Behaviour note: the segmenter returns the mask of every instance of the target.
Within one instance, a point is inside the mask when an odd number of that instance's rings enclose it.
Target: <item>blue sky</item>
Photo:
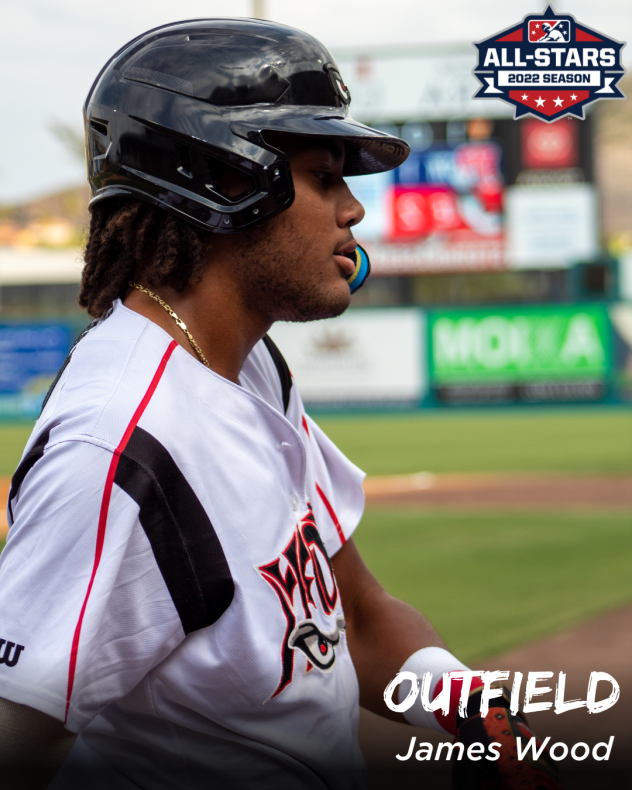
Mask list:
[[[81,107],[86,94],[101,66],[121,45],[146,29],[179,19],[220,16],[250,16],[252,0],[180,0],[178,4],[161,0],[110,0],[106,3],[87,3],[83,0],[5,0],[0,15],[0,203],[19,201],[78,184],[85,176],[83,166],[76,162],[49,130],[52,123],[61,122],[81,130]],[[547,3],[506,0],[342,0],[265,0],[266,17],[303,29],[315,35],[332,49],[356,46],[480,40],[521,20],[527,14],[542,11]],[[622,41],[632,40],[632,2],[627,0],[565,0],[554,5],[556,13],[571,13],[581,22]],[[623,58],[629,66],[632,61],[632,47],[626,47]]]

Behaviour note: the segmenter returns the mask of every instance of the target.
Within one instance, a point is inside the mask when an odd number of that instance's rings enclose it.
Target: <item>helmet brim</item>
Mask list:
[[[267,131],[280,132],[307,137],[334,138],[344,142],[345,150],[344,176],[358,176],[390,171],[400,166],[407,158],[410,152],[409,145],[403,140],[360,123],[336,108],[295,106],[281,107],[276,106],[269,113],[262,112],[260,106],[254,114],[251,108],[231,109],[231,127],[234,133],[246,137],[253,132],[263,133]]]

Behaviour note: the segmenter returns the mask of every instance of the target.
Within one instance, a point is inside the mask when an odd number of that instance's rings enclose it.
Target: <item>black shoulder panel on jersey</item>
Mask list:
[[[8,502],[8,509],[11,522],[13,522],[13,518],[12,501],[17,495],[22,484],[27,474],[39,459],[43,456],[45,448],[49,440],[50,433],[50,429],[42,433],[20,463],[16,471],[12,477]]]
[[[141,524],[149,540],[157,563],[179,615],[185,634],[207,627],[217,621],[230,604],[234,594],[234,583],[221,545],[209,518],[192,488],[165,447],[148,432],[136,427],[119,460],[114,481],[123,490],[139,505]]]
[[[262,338],[270,354],[277,369],[282,389],[282,397],[284,412],[286,414],[289,405],[290,393],[292,386],[292,377],[286,361],[278,348],[267,334]]]

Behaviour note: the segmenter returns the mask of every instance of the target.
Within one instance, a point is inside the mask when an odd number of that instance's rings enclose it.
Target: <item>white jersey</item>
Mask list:
[[[117,303],[108,318],[98,324],[77,345],[36,426],[14,479],[9,502],[10,534],[0,564],[0,697],[32,707],[60,720],[81,737],[53,787],[84,788],[89,780],[92,788],[299,788],[350,788],[363,782],[363,764],[357,741],[358,683],[346,642],[340,597],[329,560],[355,529],[363,509],[362,475],[305,414],[300,398],[275,347],[267,340],[257,343],[242,369],[239,386],[208,370],[153,323]]]

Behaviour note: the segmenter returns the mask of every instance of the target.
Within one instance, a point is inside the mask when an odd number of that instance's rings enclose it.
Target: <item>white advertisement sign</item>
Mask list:
[[[582,183],[554,186],[514,186],[507,189],[505,199],[507,234],[507,255],[509,263],[513,268],[564,267],[576,262],[593,258],[599,253],[597,201],[593,185]]]
[[[464,119],[470,117],[513,117],[513,107],[496,100],[473,100],[472,96],[481,87],[471,71],[476,63],[476,52],[472,45],[440,48],[405,48],[377,50],[373,48],[371,53],[335,50],[334,55],[352,97],[351,111],[355,119],[366,122],[384,120],[399,122],[412,118],[428,120]]]
[[[284,355],[298,385],[303,399],[309,403],[323,403],[418,402],[427,390],[425,352],[425,318],[421,311],[414,309],[350,310],[339,318],[307,323],[276,323],[269,334]]]

